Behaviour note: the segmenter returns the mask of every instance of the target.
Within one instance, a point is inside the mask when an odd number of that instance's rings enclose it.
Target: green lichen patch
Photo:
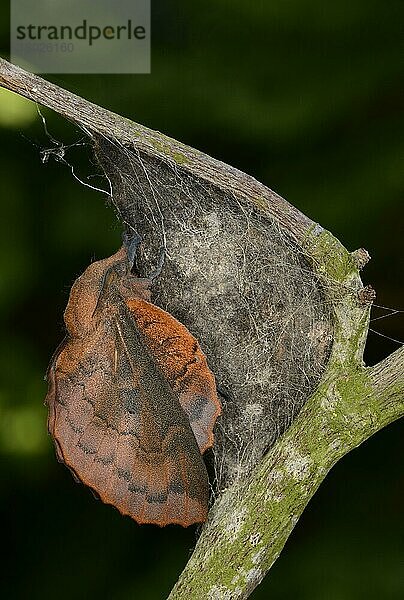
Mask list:
[[[330,232],[315,225],[313,225],[308,231],[305,239],[303,243],[303,247],[305,251],[312,260],[315,268],[319,275],[327,276],[331,281],[342,283],[353,271],[357,273],[357,267],[352,256],[344,247]]]
[[[162,154],[169,159],[174,161],[179,165],[189,163],[190,159],[186,155],[186,154],[179,151],[178,149],[174,150],[173,146],[170,142],[168,137],[166,142],[163,138],[167,136],[161,136],[161,139],[158,140],[154,139],[149,140],[152,145],[158,152]]]

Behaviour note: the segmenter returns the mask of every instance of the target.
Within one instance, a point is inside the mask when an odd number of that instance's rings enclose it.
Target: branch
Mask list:
[[[402,416],[404,387],[403,388],[404,374],[404,346],[402,346],[388,357],[370,369],[369,371],[375,396],[378,400],[379,415],[383,416],[384,421],[381,421],[381,428],[386,425]]]
[[[0,86],[5,88],[53,110],[78,125],[90,134],[95,133],[118,141],[123,144],[129,144],[152,158],[176,163],[196,177],[200,177],[241,198],[248,196],[249,200],[264,208],[267,201],[271,202],[271,210],[298,238],[303,237],[307,229],[314,223],[280,196],[259,182],[238,170],[208,156],[159,132],[154,131],[107,110],[18,67],[0,58]]]
[[[107,111],[10,64],[0,60],[0,85],[53,109],[88,132],[112,188],[112,200],[125,226],[142,232],[144,246],[139,268],[149,270],[159,246],[165,246],[168,259],[154,289],[158,302],[183,321],[200,340],[222,390],[226,390],[224,414],[216,438],[215,458],[220,489],[226,488],[214,503],[195,550],[169,598],[218,599],[247,598],[276,560],[299,517],[327,473],[340,458],[388,424],[404,414],[404,352],[402,348],[371,369],[363,366],[363,351],[366,341],[372,295],[362,284],[358,272],[368,259],[365,251],[348,252],[337,239],[255,179],[192,148]],[[235,438],[239,441],[236,450],[226,442]],[[240,464],[239,454],[249,458]]]
[[[170,600],[178,600],[192,597],[196,600],[209,598],[220,599],[247,598],[275,562],[304,509],[332,466],[342,457],[389,423],[404,415],[404,349],[401,348],[376,367],[356,370],[336,365],[334,371],[310,400],[288,431],[281,437],[250,478],[241,484],[232,486],[215,504],[189,563],[169,596]]]

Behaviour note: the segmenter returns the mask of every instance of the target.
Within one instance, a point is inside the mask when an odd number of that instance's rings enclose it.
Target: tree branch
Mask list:
[[[370,369],[369,372],[375,397],[378,402],[379,413],[380,417],[380,428],[403,416],[404,388],[404,346],[402,346],[385,359]]]
[[[227,468],[220,485],[228,488],[217,497],[193,554],[169,598],[220,599],[247,598],[276,560],[302,512],[331,467],[348,452],[404,413],[404,352],[402,348],[371,369],[363,365],[363,352],[367,336],[372,295],[362,285],[358,272],[368,258],[365,250],[350,254],[337,239],[255,179],[200,152],[103,109],[2,60],[0,64],[0,84],[63,115],[84,129],[93,141],[99,159],[112,186],[112,200],[127,228],[141,230],[145,248],[139,266],[149,268],[157,247],[164,244],[169,259],[154,289],[159,303],[181,319],[200,340],[218,380],[227,393],[220,431],[216,431],[217,455]],[[248,464],[241,465],[230,459],[232,451],[225,441],[236,434],[244,454],[254,454]],[[303,388],[305,379],[310,379],[298,402],[291,402]],[[289,350],[300,349],[298,370],[296,355]],[[249,430],[254,414],[260,415]],[[225,306],[216,299],[225,297]]]
[[[398,350],[373,368],[361,367],[356,360],[352,360],[357,348],[356,336],[363,336],[362,326],[351,329],[350,340],[337,339],[324,380],[291,426],[278,441],[247,480],[232,486],[217,500],[191,558],[170,595],[170,600],[186,598],[223,600],[248,598],[275,562],[304,509],[333,465],[346,454],[358,446],[386,425],[404,415],[404,347]],[[339,343],[351,349],[341,362]],[[341,325],[346,324],[344,309],[350,310],[348,301],[340,313]]]
[[[285,226],[299,238],[305,235],[306,229],[314,223],[280,196],[253,178],[235,169],[159,132],[154,131],[92,103],[12,64],[0,58],[0,86],[5,88],[53,110],[86,130],[89,134],[94,133],[116,140],[123,144],[131,144],[140,151],[157,160],[168,160],[181,166],[196,177],[201,177],[240,198],[248,194],[248,199],[265,208],[266,201],[270,201],[273,214],[278,216]]]

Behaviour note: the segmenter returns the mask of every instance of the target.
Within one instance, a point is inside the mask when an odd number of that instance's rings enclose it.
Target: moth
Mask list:
[[[48,370],[48,430],[53,438],[58,459],[68,467],[76,479],[90,487],[103,502],[110,504],[139,523],[150,523],[162,526],[173,523],[185,526],[206,521],[208,508],[208,477],[202,454],[214,443],[213,428],[221,409],[213,375],[197,341],[185,327],[167,312],[151,303],[150,279],[137,278],[132,272],[134,253],[126,243],[111,257],[92,263],[73,284],[64,317],[67,335],[55,354]]]

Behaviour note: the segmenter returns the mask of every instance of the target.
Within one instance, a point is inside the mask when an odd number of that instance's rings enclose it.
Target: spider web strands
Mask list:
[[[154,287],[155,301],[185,324],[199,340],[217,379],[219,389],[231,390],[224,401],[223,415],[217,428],[213,459],[217,491],[246,475],[291,423],[318,382],[326,364],[332,338],[332,322],[329,303],[304,253],[276,221],[245,204],[233,193],[225,194],[209,183],[191,176],[174,160],[156,160],[135,148],[96,134],[94,138],[96,152],[112,188],[112,200],[124,222],[129,224],[143,239],[140,249],[139,265],[146,275],[156,262],[159,248],[165,246],[166,264]]]

